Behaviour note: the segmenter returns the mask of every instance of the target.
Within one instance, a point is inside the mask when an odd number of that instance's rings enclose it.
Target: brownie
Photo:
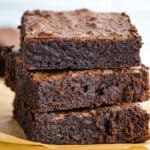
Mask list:
[[[19,31],[17,29],[9,28],[0,28],[0,76],[3,76],[5,71],[5,61],[3,57],[3,50],[4,52],[7,48],[5,47],[14,46],[13,48],[14,50],[18,50],[19,46],[20,38]]]
[[[149,116],[146,112],[138,106],[134,104],[128,104],[119,106],[105,107],[95,109],[83,110],[72,111],[52,112],[51,113],[47,112],[42,113],[32,110],[29,105],[24,102],[27,100],[22,99],[23,97],[17,95],[14,104],[14,116],[15,118],[23,129],[28,139],[39,142],[53,144],[88,144],[111,143],[136,143],[143,142],[149,138],[148,128]]]
[[[131,66],[137,66],[141,64],[139,53],[141,46],[141,38],[137,32],[135,26],[131,24],[129,16],[124,13],[100,13],[84,9],[79,10],[58,12],[48,11],[42,11],[38,10],[32,11],[26,11],[22,17],[21,34],[21,46],[24,59],[27,69],[32,70],[42,70],[71,69],[97,69],[101,68],[105,69],[116,68],[126,65]]]
[[[126,103],[143,101],[148,100],[149,96],[149,87],[148,68],[144,66],[140,66],[128,68],[115,69],[105,70],[100,69],[92,70],[66,71],[49,71],[43,72],[39,71],[33,72],[29,72],[24,66],[22,56],[14,56],[11,52],[7,54],[6,75],[6,84],[12,88],[17,94],[21,94],[29,105],[34,109],[41,112],[64,110],[80,108],[91,108],[122,103]]]
[[[16,84],[15,68],[15,58],[19,56],[20,54],[20,50],[17,50],[17,51],[13,49],[11,48],[13,47],[6,47],[4,51],[3,49],[3,58],[8,61],[5,61],[5,81],[6,85],[8,85],[14,92],[14,90],[16,86],[15,84]]]

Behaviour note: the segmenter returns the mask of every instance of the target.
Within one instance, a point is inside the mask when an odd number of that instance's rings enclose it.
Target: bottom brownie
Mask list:
[[[126,104],[118,106],[106,107],[99,108],[90,110],[82,110],[57,112],[53,112],[49,113],[49,112],[42,113],[31,110],[27,104],[22,100],[21,96],[17,96],[14,103],[14,115],[16,119],[24,130],[27,137],[30,140],[36,141],[44,143],[55,144],[81,144],[116,143],[136,143],[143,142],[149,138],[148,129],[149,115],[137,105],[133,104]]]

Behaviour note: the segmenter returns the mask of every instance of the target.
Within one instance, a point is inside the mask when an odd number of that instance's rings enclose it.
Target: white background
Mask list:
[[[130,15],[132,23],[135,24],[139,32],[142,36],[144,45],[143,46],[141,50],[141,52],[142,62],[150,67],[150,0],[0,0],[0,27],[6,27],[4,26],[11,27],[16,27],[21,24],[20,23],[20,19],[22,15],[25,10],[41,9],[52,10],[69,10],[81,8],[88,8],[97,11],[111,12],[115,11],[120,12],[125,12]]]

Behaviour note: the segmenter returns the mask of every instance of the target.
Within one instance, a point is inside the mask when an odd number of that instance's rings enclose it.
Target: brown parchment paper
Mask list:
[[[13,107],[12,105],[15,94],[7,87],[5,86],[4,81],[1,77],[0,79],[0,150],[47,150],[47,149],[52,150],[146,150],[150,149],[150,140],[146,141],[145,143],[137,144],[107,144],[87,145],[49,145],[33,142],[26,140],[25,136],[22,130],[17,123],[13,118],[12,113]],[[150,101],[147,101],[142,104],[144,108],[145,109],[150,112]]]

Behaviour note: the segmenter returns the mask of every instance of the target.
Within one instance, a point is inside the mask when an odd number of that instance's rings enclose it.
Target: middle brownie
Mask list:
[[[99,70],[101,69],[93,70],[76,71],[48,72],[30,72],[25,69],[23,61],[21,56],[17,55],[11,55],[11,53],[7,56],[6,71],[6,84],[12,88],[16,93],[23,95],[27,102],[32,108],[42,112],[63,110],[83,108],[89,108],[122,103],[135,102],[147,100],[149,98],[148,83],[148,68],[144,66],[133,67],[129,68],[125,68],[114,70]]]

